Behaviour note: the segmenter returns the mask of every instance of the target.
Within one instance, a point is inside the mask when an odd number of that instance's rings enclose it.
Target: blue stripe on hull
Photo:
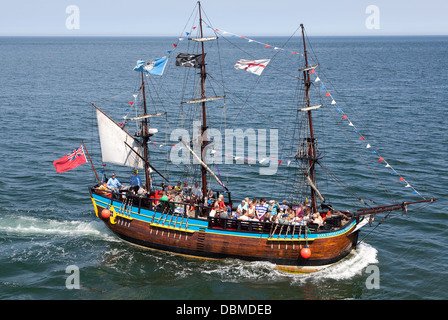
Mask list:
[[[208,221],[189,217],[187,230],[191,232],[200,231],[204,231],[208,233],[232,236],[236,236],[268,239],[272,241],[279,241],[304,240],[311,241],[319,239],[329,238],[342,235],[348,232],[354,228],[356,224],[356,220],[353,220],[352,222],[342,229],[330,232],[320,233],[308,233],[306,239],[304,234],[298,235],[288,235],[286,239],[282,234],[279,238],[275,235],[269,238],[269,234],[263,233],[244,232],[208,229]],[[161,213],[142,208],[133,207],[131,211],[126,211],[126,214],[132,219],[136,219],[148,223],[167,228],[176,228],[185,229],[186,223],[186,218],[184,218],[181,226],[178,220],[175,224],[176,216],[179,220],[179,216]],[[102,207],[110,208],[111,204],[110,198],[102,197],[92,193],[92,197],[95,202]],[[111,205],[118,214],[122,205],[121,202],[113,200]]]

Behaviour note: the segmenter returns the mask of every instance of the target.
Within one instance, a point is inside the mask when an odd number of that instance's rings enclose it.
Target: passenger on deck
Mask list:
[[[232,214],[231,218],[233,219],[237,219],[243,215],[243,211],[246,212],[245,208],[244,210],[243,210],[239,208]]]
[[[253,220],[249,215],[248,211],[245,211],[244,214],[243,214],[239,217],[236,219],[246,221]]]
[[[185,195],[190,195],[191,193],[191,188],[188,184],[188,182],[184,182],[184,187],[183,185],[182,190],[184,194]]]
[[[267,207],[265,205],[265,199],[262,199],[259,204],[256,205],[255,210],[255,218],[258,220],[262,221],[265,219],[265,215],[267,211]]]
[[[289,207],[287,204],[287,200],[283,200],[281,206],[280,204],[280,208],[284,211],[285,211],[290,208]]]
[[[184,202],[183,199],[183,192],[181,191],[179,192],[177,192],[175,198],[174,196],[174,200],[176,203],[180,203]]]
[[[248,216],[250,216],[252,219],[255,215],[255,204],[252,202],[250,202],[249,205],[248,210],[247,208]]]
[[[219,208],[216,202],[216,205],[212,207],[212,209],[210,211],[209,216],[213,218],[216,216],[217,210]]]
[[[300,207],[299,205],[295,211],[296,218],[297,217],[301,219],[303,218],[304,214],[305,214],[303,205],[300,205]]]
[[[122,185],[116,177],[115,173],[112,173],[112,175],[110,179],[109,179],[107,183],[107,187],[115,192],[119,192],[119,190],[123,187]]]
[[[245,200],[242,200],[241,204],[239,205],[238,206],[238,210],[239,208],[242,212],[243,209],[246,210],[248,209],[248,205]]]
[[[297,210],[299,206],[295,200],[292,205],[291,209],[295,211]]]
[[[312,218],[311,222],[319,225],[320,226],[324,225],[323,224],[323,220],[320,214],[318,212],[313,214],[312,214],[311,218]]]
[[[130,191],[134,191],[136,194],[142,186],[142,184],[140,176],[138,174],[138,170],[136,169],[133,170],[133,175],[130,179]]]
[[[193,196],[197,197],[198,198],[202,198],[202,192],[198,185],[197,181],[191,191]]]
[[[174,189],[176,192],[180,192],[182,189],[181,181],[178,181],[177,185],[174,187]]]
[[[269,212],[271,216],[276,215],[278,212],[280,208],[280,207],[277,202],[273,201],[275,200],[270,200],[269,202],[269,206],[267,211]]]
[[[224,202],[223,198],[225,197],[221,194],[218,199],[216,203],[218,204],[218,208],[220,215],[221,218],[228,218],[228,211],[227,207]]]

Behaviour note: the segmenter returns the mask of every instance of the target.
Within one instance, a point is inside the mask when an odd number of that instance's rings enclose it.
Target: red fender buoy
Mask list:
[[[101,216],[106,219],[110,217],[111,213],[110,214],[110,210],[106,209],[103,209],[101,213]]]
[[[301,256],[306,259],[310,257],[311,255],[311,250],[307,247],[305,247],[301,249]]]

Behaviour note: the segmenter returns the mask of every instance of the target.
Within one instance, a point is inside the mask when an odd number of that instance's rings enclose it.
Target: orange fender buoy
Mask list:
[[[101,216],[106,219],[110,217],[111,213],[110,214],[110,210],[106,209],[103,209],[101,213]]]
[[[301,249],[301,256],[306,259],[310,257],[311,255],[311,250],[307,247],[305,247]]]

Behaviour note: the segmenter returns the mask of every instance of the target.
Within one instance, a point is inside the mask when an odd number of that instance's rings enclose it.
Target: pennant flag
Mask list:
[[[141,60],[137,61],[137,65],[138,66],[134,67],[134,71],[139,71],[149,73],[147,74],[160,75],[160,77],[163,73],[168,60],[168,58],[164,57],[163,58],[155,59],[150,61],[146,61],[146,62]]]
[[[57,174],[58,173],[62,173],[66,171],[68,171],[77,167],[78,166],[87,162],[83,149],[83,146],[80,146],[79,148],[68,154],[58,160],[55,160],[53,163],[56,169]]]
[[[315,82],[319,82],[320,80],[320,78],[318,77],[316,77]]]
[[[371,145],[369,144],[367,144],[366,148],[371,148]]]
[[[330,95],[330,93],[328,91],[326,95],[325,96],[325,97],[329,97]]]
[[[381,156],[378,161],[379,162],[384,161],[384,160]]]
[[[263,71],[267,65],[270,61],[270,59],[253,60],[249,60],[241,59],[235,64],[234,68],[238,70],[244,70],[255,74],[260,76]]]
[[[176,49],[177,45],[178,44],[173,43],[172,44]]]
[[[404,178],[400,177],[401,178],[397,181],[404,181]]]
[[[332,105],[336,104],[336,101],[333,99],[331,103]]]
[[[188,67],[201,68],[201,67],[203,63],[203,59],[201,54],[197,54],[179,53],[176,58],[176,63],[175,61],[176,66]]]
[[[365,140],[365,138],[364,137],[360,137],[360,140]]]
[[[347,119],[347,116],[345,114],[342,119]]]
[[[315,70],[313,69],[309,72],[311,73],[315,73]]]
[[[132,106],[134,102],[133,101],[129,101],[129,104]]]

